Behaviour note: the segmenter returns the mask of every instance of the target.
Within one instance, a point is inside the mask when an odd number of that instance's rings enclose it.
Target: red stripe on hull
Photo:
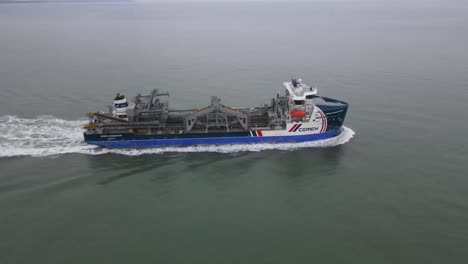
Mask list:
[[[323,121],[322,122],[322,128],[321,133],[325,132],[327,128],[327,118],[325,114],[324,115],[323,111],[320,111],[320,115],[321,115]]]
[[[298,124],[296,124],[292,126],[288,132],[292,132],[296,127]]]

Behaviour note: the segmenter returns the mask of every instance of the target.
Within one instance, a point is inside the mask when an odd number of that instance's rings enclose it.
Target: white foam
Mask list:
[[[266,150],[293,150],[301,148],[322,147],[329,147],[343,144],[349,141],[355,133],[350,128],[344,127],[344,131],[339,136],[329,139],[299,143],[257,144],[210,145],[202,146],[174,147],[163,147],[144,149],[105,149],[83,143],[83,130],[81,127],[87,120],[68,121],[50,116],[41,116],[34,119],[21,118],[14,116],[4,116],[0,118],[0,157],[29,156],[42,157],[73,153],[78,153],[92,155],[98,155],[110,153],[133,156],[148,154],[158,154],[180,152],[187,153],[198,152],[232,153],[241,152],[256,152]]]

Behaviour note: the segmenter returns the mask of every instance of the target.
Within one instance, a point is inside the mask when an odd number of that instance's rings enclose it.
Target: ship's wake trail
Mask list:
[[[70,153],[76,153],[91,152],[93,147],[82,144],[83,139],[81,127],[87,120],[69,121],[60,119],[50,116],[42,116],[32,119],[21,118],[14,116],[4,116],[0,118],[0,157],[25,156],[46,156]]]
[[[148,154],[158,154],[179,152],[183,153],[196,152],[211,152],[224,153],[249,152],[256,152],[264,150],[293,150],[301,148],[316,147],[329,147],[343,144],[349,141],[355,133],[350,128],[344,127],[344,131],[338,136],[334,138],[324,140],[299,143],[255,144],[220,145],[204,146],[172,147],[162,147],[147,149],[106,149],[90,145],[83,142],[83,130],[81,127],[88,120],[81,120],[71,121],[60,119],[50,116],[41,116],[33,119],[21,118],[14,116],[2,116],[0,119],[0,157],[30,156],[39,157],[75,153],[93,155],[98,155],[110,153],[133,156]]]

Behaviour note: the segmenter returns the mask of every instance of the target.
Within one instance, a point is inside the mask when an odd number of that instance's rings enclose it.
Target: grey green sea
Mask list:
[[[468,3],[464,1],[427,1],[316,0],[312,1],[274,1],[78,2],[0,1],[0,264],[37,263],[429,263],[467,263],[468,257],[468,19]],[[320,95],[339,99],[350,103],[344,133],[337,138],[319,142],[281,144],[171,147],[148,149],[103,149],[83,144],[82,129],[88,111],[107,110],[117,92],[130,96],[157,88],[170,93],[172,109],[208,106],[212,94],[220,97],[225,105],[247,107],[265,104],[282,89],[282,82],[295,76],[318,88]]]

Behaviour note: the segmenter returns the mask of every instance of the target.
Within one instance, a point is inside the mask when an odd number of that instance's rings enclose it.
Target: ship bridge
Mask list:
[[[318,89],[314,87],[310,87],[305,84],[303,84],[301,79],[293,79],[289,82],[283,82],[283,84],[287,90],[292,100],[297,101],[303,101],[307,99],[312,99],[316,94],[317,96]]]

